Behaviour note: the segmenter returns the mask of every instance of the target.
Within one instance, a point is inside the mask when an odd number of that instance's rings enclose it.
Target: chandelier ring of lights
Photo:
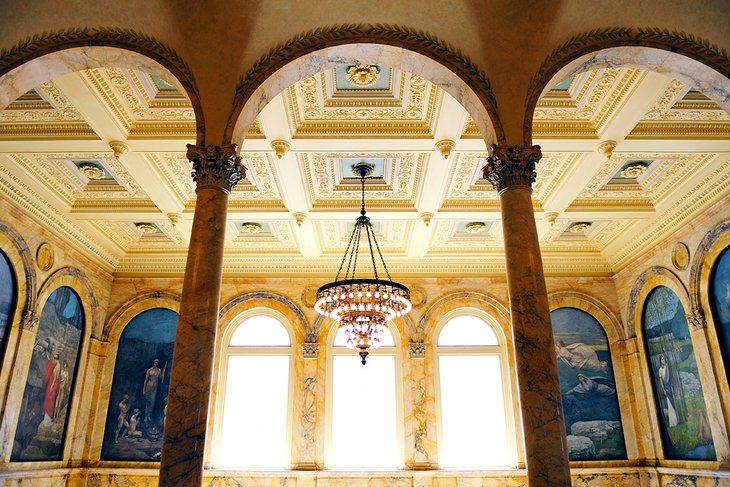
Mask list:
[[[339,327],[344,329],[347,337],[347,347],[358,349],[362,364],[366,364],[368,351],[378,348],[380,344],[380,336],[384,331],[386,321],[403,316],[411,310],[410,291],[406,286],[393,281],[387,268],[365,207],[365,180],[374,173],[374,166],[364,161],[353,166],[353,172],[360,177],[362,200],[360,215],[357,219],[347,247],[334,281],[319,288],[316,294],[315,310],[319,313],[340,322]],[[366,236],[374,278],[357,278],[359,250],[364,232]],[[377,265],[381,265],[387,279],[381,279]]]

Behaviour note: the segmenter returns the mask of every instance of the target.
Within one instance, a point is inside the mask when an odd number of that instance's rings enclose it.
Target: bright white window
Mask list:
[[[514,466],[514,446],[511,437],[511,423],[508,411],[507,392],[503,386],[507,383],[504,350],[493,328],[483,319],[472,314],[449,318],[438,334],[436,349],[439,405],[439,463],[442,468],[472,469]]]
[[[402,446],[399,441],[403,429],[399,427],[400,405],[398,399],[400,392],[396,378],[399,373],[394,336],[387,328],[381,339],[381,347],[369,353],[366,365],[361,364],[357,351],[346,347],[346,338],[343,330],[337,330],[331,350],[331,383],[328,407],[330,411],[328,468],[359,470],[396,469],[402,466]]]
[[[222,468],[257,469],[279,469],[288,468],[290,464],[290,405],[289,388],[291,372],[292,339],[289,331],[281,321],[270,314],[252,314],[238,325],[228,339],[221,369],[224,387],[221,396],[223,400],[218,409],[223,418],[217,433],[218,443],[215,466]]]

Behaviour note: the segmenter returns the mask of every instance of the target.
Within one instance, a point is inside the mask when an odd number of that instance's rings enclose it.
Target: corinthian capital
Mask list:
[[[210,145],[206,146],[197,146],[188,144],[187,158],[193,163],[192,176],[197,185],[197,189],[208,187],[220,188],[227,192],[231,191],[239,181],[245,177],[246,169],[241,162],[241,158],[236,155],[236,145],[232,144],[221,146]]]
[[[492,155],[487,158],[487,163],[483,168],[483,177],[489,181],[498,192],[514,186],[525,186],[530,187],[536,178],[535,167],[542,156],[539,144],[529,147],[492,145]]]

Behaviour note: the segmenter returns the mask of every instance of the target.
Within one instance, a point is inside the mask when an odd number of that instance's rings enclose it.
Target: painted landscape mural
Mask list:
[[[730,370],[727,370],[730,365],[730,253],[730,247],[727,247],[717,260],[714,267],[710,282],[710,299],[714,320],[725,362],[726,367],[726,372],[730,375]]]
[[[162,437],[178,316],[176,312],[161,308],[155,308],[141,313],[131,320],[121,335],[109,403],[102,449],[102,459],[122,461],[160,461]]]
[[[70,287],[60,287],[51,294],[43,307],[31,359],[10,461],[45,461],[61,459],[66,426],[73,390],[73,383],[77,366],[84,325],[84,314],[80,298]]]
[[[13,318],[12,314],[16,299],[16,289],[14,273],[11,265],[8,259],[4,253],[0,250],[0,361],[2,358],[2,354],[8,329],[10,328]]]
[[[683,460],[715,460],[716,456],[707,415],[703,392],[695,358],[685,311],[677,295],[670,289],[664,286],[659,286],[649,293],[644,309],[643,320],[645,338],[654,388],[654,394],[657,406],[665,458]]]
[[[608,341],[606,335],[598,321],[586,311],[564,306],[551,312],[551,317],[566,426],[570,460],[595,460],[626,459],[626,453],[620,413]]]

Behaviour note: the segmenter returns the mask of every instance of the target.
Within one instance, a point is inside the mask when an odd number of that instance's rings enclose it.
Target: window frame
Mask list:
[[[215,419],[213,423],[213,439],[211,459],[211,468],[220,470],[233,471],[282,471],[291,469],[292,461],[294,409],[295,351],[297,347],[296,337],[291,322],[281,313],[271,308],[257,307],[242,312],[230,321],[222,337],[217,384],[215,411]],[[289,368],[287,388],[287,409],[285,442],[284,447],[286,454],[284,465],[280,468],[272,467],[232,467],[220,465],[225,405],[227,388],[229,356],[289,356]],[[264,316],[278,320],[286,331],[291,341],[289,347],[277,346],[233,346],[229,344],[236,330],[246,321],[259,316]]]
[[[369,356],[394,356],[395,405],[396,439],[396,452],[398,465],[394,467],[380,467],[358,468],[357,471],[375,472],[380,471],[396,471],[405,469],[405,439],[403,385],[402,342],[400,332],[395,324],[391,321],[387,321],[385,325],[392,335],[394,343],[394,347],[383,347],[369,351]],[[353,361],[359,361],[357,350],[345,347],[335,347],[334,343],[339,327],[339,322],[333,322],[328,332],[326,343],[326,377],[324,459],[324,468],[328,470],[341,471],[352,471],[353,469],[346,467],[332,467],[332,461],[333,419],[334,383],[334,356],[351,356]]]
[[[438,468],[442,470],[454,471],[467,470],[489,470],[509,468],[514,469],[518,468],[518,458],[515,423],[509,366],[507,340],[502,328],[493,316],[479,309],[470,307],[462,307],[448,312],[441,317],[431,333],[431,339],[433,354],[433,376],[435,396],[435,411],[437,427],[437,450]],[[501,466],[458,467],[445,467],[441,465],[441,454],[443,450],[443,421],[441,381],[440,372],[440,357],[445,355],[458,356],[498,356],[502,383],[503,406],[505,418],[505,423],[509,464]],[[462,346],[454,345],[438,346],[438,339],[444,327],[454,319],[463,316],[471,316],[481,319],[492,331],[496,335],[497,345]]]

